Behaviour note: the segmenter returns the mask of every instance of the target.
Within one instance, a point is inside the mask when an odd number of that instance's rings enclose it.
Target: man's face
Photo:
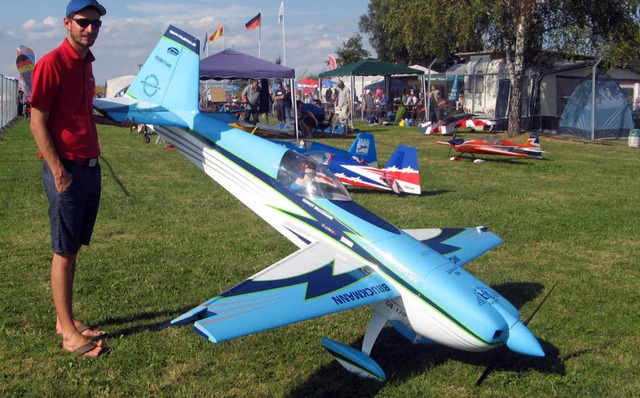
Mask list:
[[[311,168],[306,168],[305,171],[305,178],[309,180],[313,180],[315,178],[316,174],[316,170]]]
[[[98,36],[100,27],[94,27],[94,24],[90,23],[86,27],[82,27],[79,23],[100,21],[100,16],[97,10],[93,8],[86,8],[68,18],[64,18],[65,27],[68,33],[68,38],[72,46],[77,50],[89,49],[95,42]]]

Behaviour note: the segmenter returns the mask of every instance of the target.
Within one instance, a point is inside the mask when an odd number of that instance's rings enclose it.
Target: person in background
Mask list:
[[[259,114],[264,114],[267,125],[269,121],[269,115],[272,110],[273,99],[271,94],[269,90],[269,83],[266,78],[262,78],[260,82],[259,92],[258,111]]]
[[[448,101],[440,95],[437,95],[436,98],[436,116],[438,121],[444,120],[448,115]]]
[[[333,98],[333,90],[329,86],[325,92],[325,102],[329,103],[332,102]]]
[[[245,87],[242,93],[242,101],[245,105],[244,122],[254,124],[258,123],[259,111],[259,104],[260,94],[258,82],[257,80],[251,80],[249,85]]]
[[[283,100],[283,104],[284,108],[286,121],[292,120],[291,116],[292,102],[292,95],[290,85],[287,84],[285,87],[285,92]]]
[[[367,119],[370,119],[375,117],[376,116],[375,109],[375,101],[374,97],[373,92],[369,91],[366,95],[366,97],[364,101],[365,106],[365,110],[367,113]]]
[[[72,0],[68,3],[63,21],[67,34],[60,46],[45,55],[37,62],[33,71],[31,103],[32,111],[30,126],[36,143],[43,159],[43,182],[49,203],[50,229],[53,253],[51,265],[51,290],[56,313],[56,332],[62,336],[62,349],[79,355],[95,357],[109,353],[101,338],[104,332],[85,325],[75,317],[73,309],[73,291],[77,265],[77,258],[81,245],[89,245],[98,211],[101,193],[101,172],[98,160],[100,153],[96,123],[130,127],[134,121],[126,120],[120,123],[93,113],[92,102],[95,95],[95,81],[92,71],[92,63],[95,59],[90,49],[97,39],[102,23],[100,17],[106,15],[106,9],[95,0]]]
[[[324,121],[325,113],[323,107],[312,104],[306,103],[299,101],[297,103],[297,107],[300,118],[300,127],[302,131],[304,137],[311,137],[313,134],[313,129],[317,126]]]
[[[284,101],[285,91],[282,82],[278,82],[274,94],[275,107],[277,119],[280,123],[284,123],[286,121],[285,116],[285,110]]]
[[[456,102],[456,110],[462,112],[464,111],[464,95],[465,94],[461,93],[458,95],[458,99]]]
[[[338,80],[337,89],[336,112],[340,121],[344,127],[344,133],[347,134],[350,123],[350,90],[346,88],[344,83],[342,80]]]

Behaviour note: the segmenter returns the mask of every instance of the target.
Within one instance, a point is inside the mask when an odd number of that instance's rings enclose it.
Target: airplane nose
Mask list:
[[[522,322],[518,321],[510,330],[506,343],[507,347],[513,351],[524,355],[540,357],[544,357],[545,354],[536,337]]]

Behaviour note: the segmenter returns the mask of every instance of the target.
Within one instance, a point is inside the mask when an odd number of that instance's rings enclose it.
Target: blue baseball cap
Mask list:
[[[67,17],[80,11],[86,8],[91,7],[97,10],[100,16],[106,15],[106,9],[100,4],[99,4],[97,0],[71,0],[68,4],[66,11],[66,15]]]

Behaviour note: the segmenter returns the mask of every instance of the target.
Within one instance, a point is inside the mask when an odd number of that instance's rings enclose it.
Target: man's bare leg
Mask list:
[[[83,330],[79,332],[85,337],[89,338],[102,337],[105,333],[104,331],[91,328]],[[75,278],[77,255],[75,255],[73,260],[71,268],[71,285],[73,288]],[[56,334],[62,334],[62,330],[60,322],[58,317],[56,317]],[[80,321],[74,317],[74,324],[77,329],[81,327],[88,327]],[[73,300],[71,296],[71,303],[73,303]],[[72,288],[71,295],[73,295],[73,290]]]
[[[51,286],[54,304],[56,310],[57,322],[61,334],[63,339],[62,348],[68,351],[73,351],[77,348],[90,342],[87,338],[80,334],[76,328],[75,321],[72,310],[73,294],[73,286],[77,254],[60,254],[54,253],[52,261],[51,274]],[[98,356],[102,351],[102,340],[99,340],[96,348],[84,354],[88,356]]]

